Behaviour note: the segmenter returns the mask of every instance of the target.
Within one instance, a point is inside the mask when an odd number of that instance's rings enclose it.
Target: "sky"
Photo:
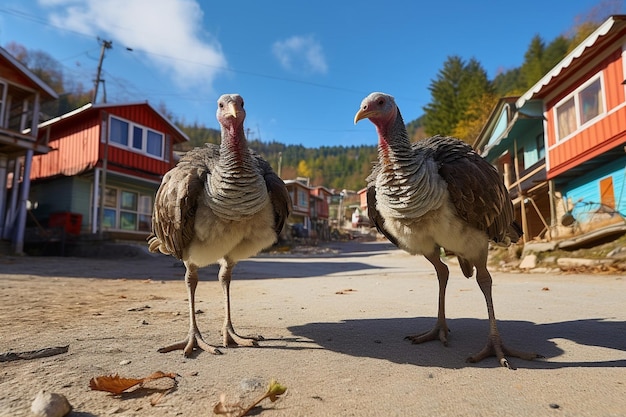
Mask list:
[[[532,37],[538,34],[547,44],[560,34],[568,34],[578,21],[608,4],[599,0],[527,0],[521,3],[497,0],[384,1],[362,0],[358,1],[322,0],[300,2],[292,0],[259,1],[155,0],[3,0],[0,6],[0,46],[15,42],[31,50],[44,51],[61,63],[66,78],[91,88],[96,75],[102,40],[112,41],[112,48],[106,50],[102,70],[108,103],[148,102],[156,109],[162,104],[180,120],[219,129],[215,116],[217,98],[224,93],[238,93],[244,98],[247,115],[245,123],[249,138],[308,147],[374,145],[377,141],[373,125],[365,120],[354,126],[353,119],[362,99],[374,90],[394,95],[406,122],[419,118],[430,99],[429,87],[449,57],[458,56],[465,60],[477,58],[492,80],[500,71],[520,67]],[[626,13],[625,1],[610,0],[612,13]]]

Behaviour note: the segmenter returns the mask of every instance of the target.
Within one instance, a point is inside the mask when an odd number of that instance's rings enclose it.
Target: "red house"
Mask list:
[[[584,233],[602,224],[619,223],[623,229],[626,212],[626,150],[624,146],[626,142],[626,15],[616,15],[610,17],[517,101],[517,108],[523,108],[534,101],[543,103],[546,173],[547,180],[552,183],[553,195],[552,217],[555,235],[559,236],[565,232]],[[563,230],[563,226],[575,230]]]
[[[41,104],[58,98],[56,92],[18,61],[4,49],[0,47],[0,241],[9,243],[15,253],[23,252],[24,234],[27,215],[27,202],[30,188],[29,173],[34,155],[48,152],[47,135],[38,135],[38,126],[41,120]]]
[[[293,204],[293,209],[287,222],[291,226],[292,234],[296,237],[306,237],[315,238],[326,240],[330,240],[329,207],[332,192],[326,188],[322,186],[311,187],[299,180],[286,180],[285,183]]]
[[[318,238],[324,240],[330,240],[330,209],[331,199],[333,194],[332,191],[322,186],[316,186],[311,189],[311,200],[315,205],[315,212],[312,216],[313,227]]]
[[[33,212],[40,223],[64,227],[68,233],[94,234],[105,232],[112,237],[136,239],[144,239],[150,231],[153,200],[162,176],[177,163],[173,150],[174,145],[188,140],[187,136],[165,117],[146,102],[119,104],[88,104],[76,110],[40,124],[40,132],[48,132],[50,153],[33,157],[30,200],[38,206]]]
[[[562,240],[592,232],[599,236],[598,229],[603,229],[603,236],[610,232],[621,233],[626,230],[624,218],[626,214],[626,67],[626,15],[616,15],[610,17],[525,93],[519,97],[506,97],[501,99],[474,144],[484,158],[501,169],[515,206],[516,216],[523,226],[525,242],[535,238]]]

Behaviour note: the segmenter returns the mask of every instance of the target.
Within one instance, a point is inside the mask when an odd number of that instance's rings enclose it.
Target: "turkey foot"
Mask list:
[[[223,353],[215,347],[205,342],[200,332],[196,329],[195,331],[190,332],[188,336],[183,340],[179,342],[160,348],[157,351],[160,353],[165,353],[176,350],[183,350],[184,356],[189,357],[195,348],[201,349],[212,354],[219,355]]]
[[[446,324],[437,323],[433,329],[427,332],[415,335],[410,335],[405,337],[405,340],[410,340],[414,344],[419,344],[428,341],[436,340],[440,340],[444,346],[448,346],[447,335],[449,331]]]
[[[236,333],[234,329],[231,324],[231,326],[225,326],[223,330],[223,346],[226,347],[234,345],[237,346],[254,347],[258,346],[258,341],[264,340],[263,336],[260,335],[256,336],[241,336]]]
[[[536,353],[520,351],[506,347],[502,342],[499,336],[489,336],[486,346],[478,353],[467,358],[465,362],[476,363],[490,356],[496,356],[501,366],[506,367],[514,371],[516,368],[510,365],[506,357],[506,356],[519,358],[530,361],[537,358],[542,358],[545,357]]]

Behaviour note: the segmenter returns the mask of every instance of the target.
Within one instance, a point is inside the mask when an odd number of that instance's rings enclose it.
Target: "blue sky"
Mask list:
[[[100,49],[98,38],[113,41],[113,48],[107,51],[103,68],[108,103],[147,101],[156,107],[163,102],[171,112],[189,123],[197,122],[218,129],[215,113],[217,97],[224,93],[240,93],[246,102],[249,138],[315,147],[319,146],[376,144],[375,130],[368,121],[353,125],[353,117],[362,99],[372,91],[382,91],[394,95],[406,122],[419,118],[430,99],[428,87],[449,56],[457,55],[465,59],[476,58],[492,78],[500,71],[520,66],[531,39],[537,33],[547,42],[571,30],[579,18],[587,16],[601,4],[600,0],[527,0],[523,2],[450,0],[432,2],[363,0],[359,1],[323,0],[302,2],[291,0],[264,1],[240,0],[235,2],[182,0],[4,0],[0,6],[0,46],[15,41],[28,49],[46,51],[63,65],[66,76],[90,87],[95,77]],[[625,13],[624,1],[608,1],[612,13]]]

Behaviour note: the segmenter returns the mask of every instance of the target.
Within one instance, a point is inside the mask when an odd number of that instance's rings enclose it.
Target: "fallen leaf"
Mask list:
[[[144,378],[124,378],[119,376],[119,374],[95,377],[91,379],[89,385],[92,390],[96,390],[108,392],[115,394],[119,394],[135,386],[151,381],[162,378],[170,378],[174,380],[179,375],[172,373],[165,373],[158,371]]]

